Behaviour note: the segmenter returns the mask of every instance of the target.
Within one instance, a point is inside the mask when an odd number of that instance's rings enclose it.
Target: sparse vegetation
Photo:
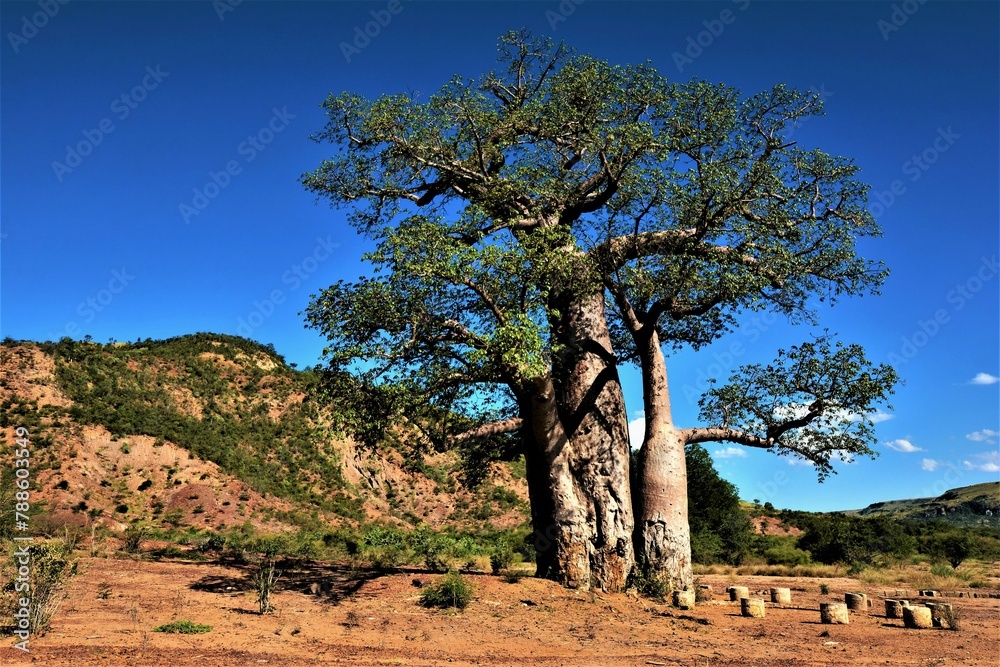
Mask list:
[[[447,574],[437,583],[424,588],[420,596],[420,601],[423,606],[429,607],[465,609],[474,597],[474,590],[471,584],[467,582],[461,574],[455,571],[451,571]]]
[[[71,576],[77,572],[77,563],[72,554],[72,550],[69,544],[59,539],[30,543],[27,548],[31,565],[27,579],[27,583],[31,592],[28,620],[28,628],[32,635],[44,635],[50,627],[52,619],[64,598],[65,589]],[[13,576],[3,589],[5,591],[15,591],[15,581]],[[18,602],[16,596],[7,599],[6,607],[11,608]],[[8,619],[12,616],[8,613],[4,613]]]
[[[154,632],[185,634],[197,634],[211,632],[212,626],[201,624],[186,620],[179,620],[170,623],[161,625],[154,628]]]

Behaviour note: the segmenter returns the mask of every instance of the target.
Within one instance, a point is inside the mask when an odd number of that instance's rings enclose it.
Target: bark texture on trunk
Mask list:
[[[565,459],[579,500],[586,513],[587,532],[584,536],[589,559],[589,579],[578,583],[580,587],[595,586],[606,591],[623,591],[634,563],[633,538],[634,526],[629,475],[629,450],[625,406],[607,325],[603,294],[598,293],[583,297],[577,296],[560,300],[554,304],[560,318],[554,323],[555,337],[564,347],[556,356],[553,366],[558,411],[568,442]],[[578,535],[567,541],[574,546],[579,543]]]
[[[551,377],[547,376],[536,381],[532,391],[522,406],[522,413],[526,413],[525,455],[532,515],[534,544],[537,554],[537,576],[554,580],[573,588],[586,588],[590,580],[589,536],[590,532],[586,500],[570,469],[571,447],[559,417],[556,401],[556,393]]]
[[[653,331],[640,332],[637,338],[640,348],[645,410],[645,428],[644,441],[637,457],[635,500],[636,512],[635,549],[637,561],[652,574],[667,582],[675,589],[693,588],[684,435],[673,425],[665,363],[657,333]]]

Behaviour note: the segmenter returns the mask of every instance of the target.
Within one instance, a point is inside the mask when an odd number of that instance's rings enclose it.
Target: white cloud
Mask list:
[[[936,470],[941,466],[941,462],[933,459],[924,458],[921,463],[921,469],[925,471],[932,472]]]
[[[747,453],[741,447],[726,447],[728,448],[716,450],[713,454],[714,457],[722,459],[733,458],[743,458],[747,457]]]
[[[830,458],[831,462],[839,462],[845,464],[852,464],[856,462],[855,457],[851,454],[841,450],[833,452]]]
[[[968,384],[979,385],[991,385],[1000,382],[1000,377],[995,376],[984,372],[979,372]]]
[[[882,444],[898,452],[909,453],[923,451],[922,449],[912,444],[909,440],[903,439],[896,439]]]
[[[994,451],[977,455],[973,458],[977,459],[981,462],[974,462],[967,460],[963,461],[963,467],[967,470],[971,470],[987,472],[1000,472],[1000,452]]]
[[[875,414],[870,416],[870,418],[873,423],[878,423],[886,421],[894,418],[894,415],[888,413],[881,410],[876,410]]]
[[[643,444],[645,427],[645,418],[640,416],[628,423],[628,430],[631,448],[636,449],[640,448]]]
[[[997,442],[996,438],[1000,435],[999,431],[988,429],[982,429],[982,430],[967,434],[965,437],[969,440],[975,442],[984,442],[993,444]]]

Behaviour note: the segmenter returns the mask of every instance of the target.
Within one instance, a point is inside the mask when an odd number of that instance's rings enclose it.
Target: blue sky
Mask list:
[[[989,2],[599,2],[253,2],[2,2],[0,58],[0,334],[20,339],[83,338],[133,340],[208,331],[245,335],[269,344],[301,366],[316,364],[324,343],[299,316],[312,293],[337,280],[358,277],[365,245],[345,222],[344,213],[316,203],[297,181],[330,150],[307,140],[325,121],[319,105],[329,93],[349,90],[369,96],[413,90],[430,94],[455,73],[474,77],[495,65],[497,36],[523,26],[615,63],[649,61],[675,81],[695,77],[734,85],[748,95],[778,83],[819,91],[826,99],[828,115],[805,122],[793,137],[803,146],[854,157],[873,190],[871,205],[885,236],[862,244],[863,255],[884,260],[892,272],[881,296],[852,299],[820,312],[822,326],[865,345],[872,360],[893,362],[906,382],[877,426],[881,457],[837,466],[840,474],[819,485],[811,468],[751,450],[709,445],[723,475],[738,485],[742,496],[796,509],[845,509],[891,498],[934,495],[948,488],[1000,478],[998,384],[998,3]],[[707,376],[726,378],[736,365],[772,359],[776,348],[804,341],[811,332],[773,318],[746,319],[740,329],[705,351],[676,353],[669,360],[676,421],[695,424],[697,396]],[[629,369],[622,374],[632,419],[641,405],[638,374]],[[367,27],[373,38],[354,40]]]

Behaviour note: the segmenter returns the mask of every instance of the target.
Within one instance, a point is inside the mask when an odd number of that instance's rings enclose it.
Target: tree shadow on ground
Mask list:
[[[402,570],[362,568],[313,562],[281,560],[276,564],[280,574],[275,586],[275,592],[297,592],[314,596],[323,601],[337,604],[344,599],[355,595],[365,583],[386,576],[398,573]],[[189,586],[193,590],[228,595],[254,590],[251,576],[258,566],[253,563],[220,562],[220,564],[238,572],[231,575],[211,575],[203,577]]]

